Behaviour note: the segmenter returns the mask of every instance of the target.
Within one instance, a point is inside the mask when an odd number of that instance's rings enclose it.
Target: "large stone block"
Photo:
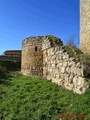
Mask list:
[[[79,77],[78,80],[78,85],[80,86],[84,86],[85,82],[85,78]]]
[[[64,75],[66,68],[65,67],[61,67],[61,73],[63,73]]]
[[[73,79],[73,84],[77,85],[78,81],[78,77],[76,75]]]

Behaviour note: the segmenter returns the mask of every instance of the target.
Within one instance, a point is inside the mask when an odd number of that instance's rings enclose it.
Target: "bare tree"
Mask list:
[[[72,35],[67,39],[66,44],[66,45],[71,46],[77,46],[79,43],[78,44],[76,40],[75,42],[75,37],[76,36]]]

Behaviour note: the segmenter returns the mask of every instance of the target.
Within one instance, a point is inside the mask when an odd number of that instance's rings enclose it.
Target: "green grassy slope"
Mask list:
[[[63,88],[59,87],[56,85],[47,80],[45,80],[41,78],[34,78],[17,75],[15,77],[11,77],[5,80],[2,80],[0,84],[0,120],[59,120],[58,118],[58,114],[67,115],[69,116],[71,114],[75,116],[76,115],[78,115],[82,117],[82,115],[87,115],[87,118],[84,120],[90,120],[90,89],[88,89],[86,93],[81,95],[79,95]],[[80,118],[75,118],[72,120],[83,120]],[[66,120],[68,119],[64,119],[62,120]]]

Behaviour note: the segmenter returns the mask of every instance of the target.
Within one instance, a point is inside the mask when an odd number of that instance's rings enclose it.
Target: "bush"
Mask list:
[[[62,41],[60,41],[62,40],[52,35],[49,35],[47,36],[50,41],[52,47],[56,45],[61,46],[63,45]]]
[[[21,66],[21,62],[19,61],[0,61],[0,79],[7,77],[10,71],[15,71],[20,70]]]
[[[19,61],[1,61],[0,63],[4,68],[5,66],[8,71],[14,71],[22,69],[21,68],[21,62]]]
[[[81,55],[84,55],[82,51],[78,48],[74,46],[68,46],[70,45],[66,46],[65,47],[66,52],[67,51],[70,56],[71,57],[80,58]]]
[[[4,66],[0,65],[0,79],[3,78],[5,78],[6,77],[8,72]]]
[[[89,63],[90,65],[90,54],[86,55],[88,54],[84,54],[82,57],[82,59],[83,63],[87,63],[85,64]]]
[[[79,46],[79,41],[77,40],[75,40],[75,35],[71,35],[66,41],[66,45],[69,46]]]

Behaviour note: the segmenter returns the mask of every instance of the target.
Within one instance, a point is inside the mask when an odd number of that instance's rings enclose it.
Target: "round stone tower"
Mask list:
[[[49,36],[41,36],[33,37],[25,38],[27,39],[23,40],[22,45],[22,60],[21,67],[21,71],[23,75],[34,76],[43,76],[43,72],[44,70],[43,66],[43,62],[47,55],[43,53],[46,53],[46,50],[52,47],[59,46],[57,45],[61,46],[63,45],[62,41],[58,38],[55,37],[51,35],[47,35]]]
[[[42,57],[42,37],[40,36],[36,37],[32,37],[26,38],[27,39],[23,40],[22,47],[22,61],[21,70],[22,74],[26,75],[30,76],[28,75],[35,76],[42,76],[42,71],[43,73],[42,69],[43,71],[42,64],[43,64],[42,60],[43,62]]]
[[[85,53],[90,54],[90,0],[80,0],[80,49]]]

